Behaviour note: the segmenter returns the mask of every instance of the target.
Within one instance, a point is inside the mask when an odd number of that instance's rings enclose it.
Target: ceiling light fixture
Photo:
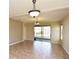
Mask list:
[[[36,20],[35,25],[39,25],[40,23],[37,21]]]
[[[34,18],[40,14],[40,10],[36,10],[36,5],[35,7],[36,0],[32,0],[33,4],[33,10],[31,10],[28,12],[30,15],[31,16]]]
[[[40,24],[37,17],[36,16],[35,20],[36,18],[35,23],[34,25],[39,25]]]

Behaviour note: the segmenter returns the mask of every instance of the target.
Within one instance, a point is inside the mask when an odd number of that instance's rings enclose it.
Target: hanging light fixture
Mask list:
[[[37,17],[35,18],[36,20],[34,25],[39,25],[40,24]]]
[[[35,7],[36,1],[37,0],[32,0],[33,4],[33,10],[31,10],[28,12],[30,15],[30,16],[34,17],[34,18],[40,14],[40,10],[36,10],[36,5]]]
[[[34,17],[35,21],[34,25],[39,25],[40,24],[37,17],[35,19]]]

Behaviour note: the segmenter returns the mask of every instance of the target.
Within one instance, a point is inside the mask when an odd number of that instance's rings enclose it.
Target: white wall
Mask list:
[[[63,27],[63,38],[62,45],[66,52],[69,54],[69,18],[68,17],[66,18],[62,21]]]
[[[9,20],[9,43],[10,45],[20,41],[22,41],[22,22],[13,20]]]
[[[60,44],[60,24],[61,23],[57,22],[52,23],[54,22],[50,23],[40,23],[40,25],[50,25],[51,27],[51,42],[55,44]],[[23,40],[34,40],[34,32],[33,23],[27,23],[23,25],[24,30],[23,33]]]
[[[23,23],[23,33],[22,37],[23,35],[23,40],[26,40],[27,38],[27,34],[26,30],[27,32],[26,27],[26,25],[27,24]]]
[[[10,44],[13,43],[24,40],[34,40],[34,30],[33,25],[34,27],[33,23],[23,23],[18,21],[12,20],[10,20],[9,29],[9,31],[10,35],[9,33],[10,40],[9,38]],[[52,22],[50,23],[39,23],[42,25],[50,25],[51,27],[51,42],[57,44],[61,43],[60,42],[60,26],[59,22]]]
[[[23,40],[34,40],[34,31],[33,24],[28,23],[30,24],[26,23],[24,23],[23,28]]]
[[[51,33],[51,39],[52,43],[56,44],[60,44],[60,24],[59,23],[55,23],[51,25],[52,30],[51,31],[52,35]]]

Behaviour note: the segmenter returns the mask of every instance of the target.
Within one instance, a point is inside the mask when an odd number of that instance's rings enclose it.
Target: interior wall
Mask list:
[[[23,33],[22,37],[23,35],[23,40],[26,40],[27,38],[27,34],[26,30],[27,32],[26,27],[26,25],[27,24],[23,23]]]
[[[22,22],[13,20],[9,20],[9,44],[12,44],[22,41]]]
[[[63,38],[62,45],[66,52],[69,54],[69,17],[65,18],[62,22],[63,26]]]
[[[34,23],[23,23],[19,21],[11,20],[10,19],[9,26],[9,38],[10,44],[13,43],[24,40],[34,40],[34,29],[33,26],[34,28]],[[59,44],[60,42],[60,23],[58,22],[50,22],[52,23],[48,22],[50,23],[40,23],[40,25],[50,25],[51,27],[51,42],[54,43]]]
[[[40,23],[40,25],[50,25],[51,27],[51,34],[50,32],[51,36],[51,42],[56,44],[60,44],[60,23],[58,22],[53,22],[51,23]],[[23,32],[23,40],[34,40],[34,30],[33,25],[35,24],[31,23],[24,23],[23,28],[24,29]]]
[[[60,40],[60,23],[53,23],[55,24],[51,24],[51,34],[52,32],[51,37],[51,41],[55,44],[60,44],[61,43]]]
[[[23,34],[23,40],[34,40],[34,33],[33,24],[31,23],[24,23],[23,28],[24,29]]]

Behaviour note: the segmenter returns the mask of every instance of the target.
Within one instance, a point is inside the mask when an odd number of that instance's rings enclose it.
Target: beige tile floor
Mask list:
[[[9,51],[9,59],[69,59],[67,54],[60,45],[56,45],[49,42],[33,41],[35,42],[31,41],[24,41],[24,42],[17,44],[16,44],[12,46],[10,46]]]

